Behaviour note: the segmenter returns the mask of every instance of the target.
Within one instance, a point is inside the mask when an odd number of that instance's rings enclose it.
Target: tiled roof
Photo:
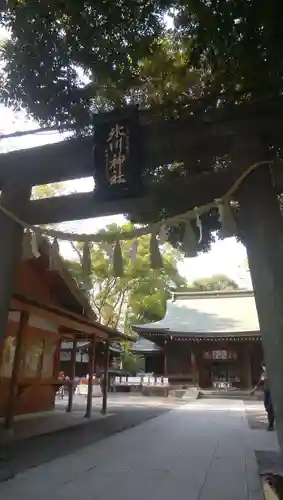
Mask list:
[[[215,339],[231,337],[243,338],[249,336],[260,336],[258,319],[253,292],[245,291],[236,291],[234,292],[206,292],[179,294],[175,294],[171,300],[167,301],[167,307],[165,317],[161,320],[155,323],[140,325],[136,325],[132,328],[141,335],[140,339],[131,347],[134,352],[152,352],[160,350],[159,346],[147,339],[159,335],[177,336],[184,338]],[[146,339],[142,338],[144,335]]]
[[[157,352],[162,350],[159,346],[152,342],[142,337],[134,343],[131,348],[131,350],[134,354],[135,352],[146,353]]]
[[[175,294],[172,300],[167,302],[167,308],[165,316],[162,320],[154,323],[142,325],[136,325],[132,328],[139,333],[158,332],[176,333],[190,336],[218,334],[229,334],[252,333],[259,332],[259,326],[257,313],[253,292],[241,291],[235,292],[207,292],[183,294]]]

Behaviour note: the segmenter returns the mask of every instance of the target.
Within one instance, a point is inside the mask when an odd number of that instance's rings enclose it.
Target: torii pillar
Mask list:
[[[247,250],[255,298],[262,338],[264,354],[276,416],[276,424],[281,451],[283,452],[283,222],[273,181],[272,170],[267,166],[261,166],[247,177],[235,195],[240,203],[240,228]],[[232,154],[234,162],[243,168],[264,160],[268,160],[268,150],[262,139],[258,137],[251,137],[248,132],[235,140],[235,147]]]
[[[1,352],[8,319],[10,303],[14,287],[17,270],[21,255],[21,246],[23,234],[23,228],[9,217],[0,211],[0,302],[0,354]],[[18,178],[16,181],[4,184],[1,192],[0,203],[12,213],[20,215],[21,210],[30,199],[31,190],[31,186],[25,184],[23,180]]]

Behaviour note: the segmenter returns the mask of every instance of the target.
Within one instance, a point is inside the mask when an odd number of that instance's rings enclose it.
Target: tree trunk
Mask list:
[[[237,194],[240,205],[240,226],[247,249],[262,339],[264,354],[273,402],[275,407],[277,432],[281,450],[283,450],[283,320],[283,223],[276,194],[274,189],[271,171],[268,166],[261,166],[244,181]],[[266,152],[260,143],[248,137],[247,143],[243,137],[234,153],[234,158],[241,162],[245,161],[247,167],[256,162],[267,159]]]
[[[119,308],[118,308],[116,320],[114,326],[115,329],[117,329],[119,325],[120,320],[123,306],[124,306],[126,291],[127,293],[127,289],[123,290],[120,300]]]

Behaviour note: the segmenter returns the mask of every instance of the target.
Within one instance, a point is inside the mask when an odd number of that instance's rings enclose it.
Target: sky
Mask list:
[[[244,264],[246,257],[246,251],[243,245],[237,242],[235,238],[228,238],[224,240],[219,240],[211,246],[211,251],[201,254],[195,258],[185,259],[178,264],[179,271],[190,283],[199,278],[209,277],[215,274],[224,274],[233,279],[243,288],[251,288],[251,283],[250,276]],[[62,135],[52,131],[52,133],[44,133],[16,138],[0,140],[0,153],[2,153],[16,149],[31,148],[45,144],[57,142],[63,139]],[[0,105],[0,135],[22,130],[26,130],[37,128],[37,125],[23,113],[14,113],[12,110]],[[83,233],[92,233],[101,229],[111,222],[122,224],[125,219],[120,215],[115,216],[99,218],[76,222],[62,224],[60,229]],[[84,192],[93,190],[93,178],[70,181],[66,183],[68,191],[73,192]],[[68,258],[73,256],[71,248],[68,243],[64,243],[60,247],[63,257]],[[7,34],[0,30],[0,38]]]

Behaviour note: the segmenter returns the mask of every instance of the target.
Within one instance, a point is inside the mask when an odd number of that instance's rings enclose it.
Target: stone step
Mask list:
[[[253,400],[257,401],[262,399],[262,395],[261,394],[257,394],[251,395],[249,391],[242,391],[238,390],[232,391],[220,391],[222,390],[216,391],[207,391],[209,390],[204,391],[200,390],[199,398],[204,399],[234,399],[249,400]]]
[[[194,387],[189,387],[191,388],[181,389],[170,389],[169,392],[169,396],[174,398],[181,399],[187,401],[195,400],[199,398],[199,396],[200,392],[198,388]]]

